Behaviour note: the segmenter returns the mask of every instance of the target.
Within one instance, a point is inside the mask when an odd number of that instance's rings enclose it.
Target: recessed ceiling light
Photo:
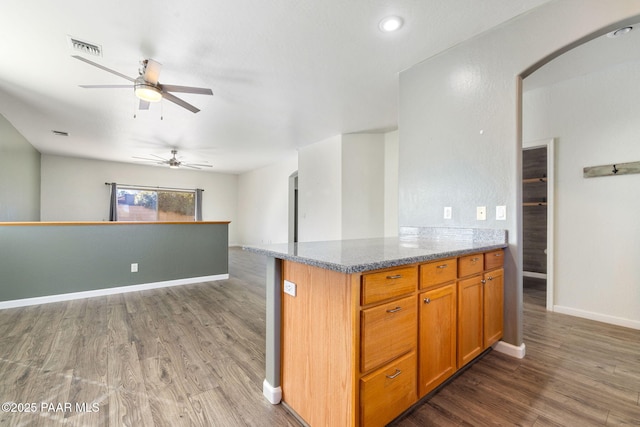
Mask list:
[[[402,27],[403,23],[403,18],[396,16],[389,16],[380,21],[379,26],[380,30],[384,32],[393,32],[398,30]]]
[[[628,34],[631,30],[632,32],[633,27],[629,26],[625,27],[623,27],[613,31],[607,34],[607,37],[612,38],[614,38],[622,36]]]

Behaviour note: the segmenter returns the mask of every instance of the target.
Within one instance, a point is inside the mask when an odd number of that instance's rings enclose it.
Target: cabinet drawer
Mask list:
[[[484,258],[484,270],[490,270],[496,268],[502,267],[504,263],[504,252],[505,251],[501,250],[494,251],[485,253]]]
[[[375,273],[366,274],[362,276],[362,305],[370,304],[406,294],[415,291],[417,283],[417,267],[411,266]]]
[[[424,289],[432,286],[454,281],[457,276],[457,261],[454,257],[450,259],[440,260],[420,265],[420,289]]]
[[[372,308],[361,311],[361,372],[366,372],[380,366],[404,353],[415,349],[417,336],[417,320],[416,297],[414,295]]]
[[[361,425],[367,427],[384,426],[416,402],[416,352],[412,352],[360,380],[360,415]]]
[[[458,258],[458,276],[460,278],[483,272],[484,264],[484,259],[483,254],[479,254],[475,254],[462,257]]]

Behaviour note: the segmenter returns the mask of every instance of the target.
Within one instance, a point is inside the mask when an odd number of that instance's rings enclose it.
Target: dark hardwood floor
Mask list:
[[[270,405],[260,393],[264,374],[264,257],[234,248],[230,250],[230,280],[221,281],[0,311],[0,402],[16,402],[0,411],[0,425],[15,426],[143,426],[299,426],[282,405]],[[548,312],[544,308],[544,290],[525,289],[525,340],[528,355],[520,361],[492,351],[436,394],[392,424],[396,426],[471,426],[500,425],[545,426],[640,425],[640,331],[622,328]],[[33,402],[37,412],[23,412]],[[6,409],[20,409],[23,413],[5,412]]]

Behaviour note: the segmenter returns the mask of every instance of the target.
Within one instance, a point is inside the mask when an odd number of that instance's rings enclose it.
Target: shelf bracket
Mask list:
[[[640,173],[640,161],[635,162],[621,163],[616,164],[587,167],[583,168],[583,177],[586,178],[607,176],[611,176],[632,174],[636,174]]]

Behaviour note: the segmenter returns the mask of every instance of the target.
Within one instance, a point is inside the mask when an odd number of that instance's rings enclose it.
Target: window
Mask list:
[[[168,222],[175,221],[195,221],[196,210],[195,191],[182,191],[166,190],[162,189],[154,190],[133,187],[117,186],[117,217],[118,221],[164,221]]]

